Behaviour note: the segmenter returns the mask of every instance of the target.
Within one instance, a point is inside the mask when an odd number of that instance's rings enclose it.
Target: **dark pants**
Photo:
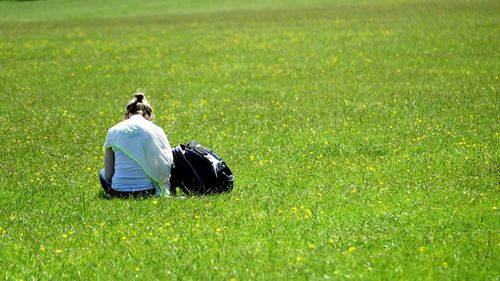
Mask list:
[[[111,197],[121,198],[136,197],[143,197],[154,196],[156,192],[154,188],[146,190],[141,191],[125,192],[118,191],[114,190],[111,186],[111,183],[107,181],[104,177],[102,171],[100,174],[99,172],[99,177],[101,185],[106,194],[110,196]]]

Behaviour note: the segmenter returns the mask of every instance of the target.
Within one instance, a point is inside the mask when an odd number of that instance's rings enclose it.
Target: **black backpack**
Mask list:
[[[175,188],[178,187],[187,195],[204,195],[229,192],[233,189],[234,176],[231,171],[218,155],[209,149],[201,145],[194,140],[184,145],[182,144],[177,146],[172,149],[174,160],[174,165],[171,172],[171,177],[170,181],[173,194],[175,194]]]

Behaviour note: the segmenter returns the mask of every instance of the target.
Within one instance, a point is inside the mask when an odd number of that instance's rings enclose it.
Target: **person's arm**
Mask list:
[[[113,176],[115,171],[114,168],[115,160],[114,153],[111,148],[105,148],[104,161],[104,173],[105,179],[109,182],[111,182]]]

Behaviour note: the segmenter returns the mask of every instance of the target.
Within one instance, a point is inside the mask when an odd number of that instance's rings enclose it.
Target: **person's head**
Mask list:
[[[129,118],[133,115],[139,114],[143,116],[144,118],[148,120],[152,120],[153,118],[152,112],[153,110],[143,93],[136,93],[134,98],[128,103],[126,107],[125,118]]]

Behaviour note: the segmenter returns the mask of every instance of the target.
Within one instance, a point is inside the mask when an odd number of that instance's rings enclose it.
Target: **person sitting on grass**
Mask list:
[[[173,163],[173,157],[170,145],[164,130],[152,122],[152,108],[143,93],[137,93],[126,107],[125,120],[117,124],[108,130],[104,146],[104,168],[100,173],[100,181],[104,190],[109,196],[122,198],[132,196],[170,196],[170,175]]]

